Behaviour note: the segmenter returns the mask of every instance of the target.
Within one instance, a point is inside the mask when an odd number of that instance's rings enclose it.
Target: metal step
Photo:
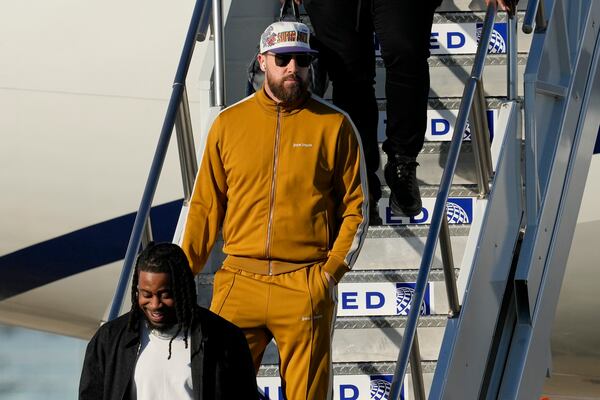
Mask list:
[[[474,55],[442,55],[438,56],[431,56],[429,60],[431,80],[429,98],[443,97],[460,97],[464,90],[465,84],[471,72],[474,62]],[[483,75],[483,83],[485,96],[494,97],[506,96],[507,90],[506,67],[506,55],[489,55],[486,60],[486,64]],[[375,89],[377,98],[385,98],[385,71],[382,60],[378,58]],[[527,56],[522,54],[518,56],[518,75],[523,77]],[[523,96],[523,86],[518,84],[518,95]]]
[[[338,317],[366,318],[371,324],[373,318],[404,316],[408,314],[418,273],[418,269],[413,270],[363,271],[352,271],[346,274],[337,287],[338,302],[337,313]],[[430,272],[430,281],[425,293],[424,304],[421,311],[423,316],[438,315],[447,315],[449,308],[443,271],[438,268]],[[340,326],[339,319],[335,329],[349,329],[349,325]],[[385,327],[376,324],[370,327]]]
[[[439,99],[430,99],[427,112],[427,129],[425,135],[425,141],[450,141],[454,130],[456,120],[460,106],[461,98],[441,98]],[[489,121],[488,125],[491,137],[493,138],[498,115],[498,111],[503,104],[503,100],[491,97],[486,99],[488,108],[487,113]],[[378,142],[382,143],[386,138],[385,132],[387,120],[387,102],[383,99],[378,100],[379,117],[378,126]],[[471,141],[470,127],[467,123],[464,136],[466,141]]]
[[[361,399],[384,400],[388,398],[395,364],[388,362],[379,362],[375,363],[364,362],[360,363],[333,363],[334,376],[333,383],[334,391],[333,396],[334,400],[357,400]],[[279,376],[279,368],[275,365],[267,365],[260,368],[257,379],[259,388],[267,395],[270,400],[283,400],[284,398],[281,392],[281,384]],[[435,368],[435,362],[422,362],[424,382],[427,394],[432,381]],[[410,370],[405,379],[402,398],[406,400],[412,400],[412,386]]]
[[[465,80],[470,72],[474,58],[477,26],[483,19],[484,2],[478,0],[444,1],[435,16],[432,29],[433,46],[439,45],[439,49],[432,49],[432,55],[430,59],[431,89],[430,97],[458,97],[462,95]],[[255,53],[259,37],[262,31],[273,19],[266,10],[255,7],[249,10],[247,3],[237,0],[231,8],[232,12],[225,24],[225,44],[228,81],[226,95],[228,104],[232,104],[245,97],[248,64]],[[484,73],[484,84],[487,96],[504,96],[506,92],[506,55],[491,55]],[[519,74],[523,73],[527,51],[531,38],[518,31],[518,41],[519,51],[523,53],[519,58]],[[504,12],[497,15],[499,37],[506,41],[505,26],[506,16]],[[383,85],[385,74],[382,68],[377,74],[377,97],[384,98]],[[309,19],[304,15],[303,20],[310,25]],[[435,52],[440,52],[454,55],[440,55]],[[519,19],[523,19],[523,12],[519,12]],[[276,10],[275,5],[271,11],[275,14]],[[523,5],[519,3],[519,9],[523,10]],[[382,67],[381,58],[378,65]],[[451,41],[448,46],[448,37]],[[521,84],[518,90],[522,90]]]
[[[485,16],[485,12],[480,11],[474,12],[442,12],[438,11],[434,16],[432,28],[432,36],[431,40],[432,54],[440,53],[447,54],[475,54],[477,43],[484,20]],[[491,47],[490,52],[501,50],[503,47],[505,51],[507,24],[508,19],[505,13],[501,13],[496,16],[494,30],[491,40],[493,42],[496,38],[502,40],[503,46],[499,47]],[[517,53],[528,53],[531,44],[532,35],[524,34],[521,29],[517,29]],[[525,12],[517,12],[518,26],[522,26]]]
[[[426,142],[417,158],[417,162],[421,165],[417,168],[417,178],[420,185],[428,185],[433,186],[439,184],[441,179],[446,162],[449,142]],[[474,164],[474,155],[471,142],[464,142],[461,147],[461,151],[455,173],[453,184],[458,185],[467,185],[476,183],[475,169]],[[382,183],[385,182],[383,174],[383,168],[387,161],[387,156],[384,152],[380,151],[380,168],[377,173]]]
[[[385,317],[389,326],[381,328],[376,322],[368,325],[364,328],[351,326],[355,324],[360,327],[360,322],[345,321],[340,317],[342,321],[338,328],[338,321],[334,332],[332,356],[334,363],[383,362],[395,362],[402,339],[406,317]],[[421,357],[423,361],[433,361],[437,360],[447,318],[446,316],[424,316],[420,318],[418,331],[420,343]],[[278,365],[279,359],[276,343],[272,341],[267,347],[264,354],[262,365]],[[383,317],[369,317],[375,320],[383,320]]]
[[[414,282],[418,274],[418,270],[398,271],[350,271],[338,285],[338,305],[333,342],[333,351],[332,355],[334,362],[371,362],[394,361],[400,345],[411,298],[414,291]],[[421,339],[421,354],[423,360],[436,360],[447,319],[448,305],[442,270],[437,269],[431,272],[431,280],[425,295],[425,300],[419,324],[419,334]],[[263,358],[263,364],[278,364],[278,354],[275,342],[270,342]]]
[[[355,271],[366,270],[382,270],[413,269],[419,266],[426,239],[429,229],[428,225],[409,225],[407,226],[376,226],[370,227],[362,249],[354,267]],[[454,262],[456,266],[460,265],[466,244],[469,231],[469,225],[449,225]],[[442,264],[440,251],[436,248],[436,254],[433,261],[433,266],[441,268]],[[380,203],[388,204],[384,199]]]
[[[435,10],[438,12],[462,12],[471,11],[475,12],[480,11],[485,11],[486,7],[485,0],[444,0],[440,6]],[[524,11],[527,7],[528,0],[520,0],[516,8],[520,11]],[[499,14],[501,17],[504,13],[500,12]]]

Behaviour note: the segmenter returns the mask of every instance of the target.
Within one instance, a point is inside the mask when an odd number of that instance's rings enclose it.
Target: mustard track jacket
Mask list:
[[[298,108],[286,109],[277,105],[263,89],[221,112],[211,127],[192,196],[181,245],[188,256],[195,275],[202,269],[221,229],[224,241],[224,251],[228,256],[223,264],[258,274],[278,274],[292,271],[323,261],[323,268],[338,281],[354,264],[366,235],[368,224],[368,198],[366,172],[358,135],[351,121],[343,112],[314,95],[310,96]]]

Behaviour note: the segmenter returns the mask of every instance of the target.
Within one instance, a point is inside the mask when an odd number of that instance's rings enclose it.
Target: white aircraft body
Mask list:
[[[135,214],[138,207],[170,95],[172,82],[194,2],[190,0],[175,2],[162,0],[96,1],[54,0],[0,0],[0,189],[0,322],[82,338],[89,338],[106,315],[115,290]],[[550,398],[599,398],[600,388],[600,330],[598,287],[600,283],[600,247],[597,241],[600,234],[600,207],[595,203],[600,197],[600,142],[597,142],[572,243],[565,243],[571,250],[552,335],[553,377],[547,384],[547,393],[563,393],[561,388],[582,382],[599,389],[578,397],[558,396]],[[183,198],[176,145],[173,139],[154,203],[152,221],[157,240],[171,240]],[[202,64],[198,55],[192,64],[188,78],[188,91],[194,121],[201,118],[203,102],[197,91]]]

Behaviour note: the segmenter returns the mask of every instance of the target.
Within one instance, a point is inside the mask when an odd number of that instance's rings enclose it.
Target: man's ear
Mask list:
[[[266,55],[262,54],[258,54],[257,57],[258,62],[260,67],[263,72],[266,72]]]

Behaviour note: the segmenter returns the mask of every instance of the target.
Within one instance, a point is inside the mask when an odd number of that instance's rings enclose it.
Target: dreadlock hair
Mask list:
[[[177,329],[170,341],[168,359],[170,359],[172,343],[179,333],[183,331],[185,347],[188,348],[188,332],[194,321],[194,307],[196,303],[196,289],[193,275],[187,257],[180,247],[172,243],[151,243],[138,255],[132,280],[131,302],[132,302],[128,326],[129,330],[138,331],[141,312],[138,302],[138,280],[140,271],[155,273],[168,273],[170,277],[171,290],[173,295],[177,321]]]

